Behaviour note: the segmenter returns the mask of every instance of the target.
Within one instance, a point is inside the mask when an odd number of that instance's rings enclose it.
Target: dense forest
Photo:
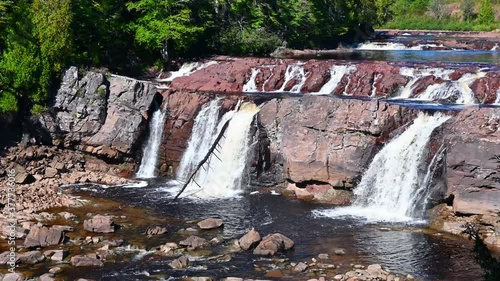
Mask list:
[[[354,28],[362,24],[380,26],[406,23],[414,16],[422,21],[424,16],[437,21],[453,17],[445,8],[447,2],[443,0],[238,0],[142,0],[134,1],[82,0],[0,0],[0,112],[43,112],[65,67],[71,64],[88,67],[105,67],[112,71],[133,75],[140,73],[152,65],[162,69],[173,58],[189,58],[215,54],[244,55],[265,55],[282,45],[292,48],[332,48]],[[472,26],[480,24],[483,29],[489,29],[496,24],[494,11],[497,4],[489,0],[481,0],[478,5],[472,0],[462,0],[460,20]]]

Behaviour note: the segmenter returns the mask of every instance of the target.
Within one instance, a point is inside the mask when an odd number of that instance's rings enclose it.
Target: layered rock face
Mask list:
[[[185,91],[212,92],[231,94],[239,94],[243,92],[290,92],[331,94],[341,96],[364,97],[386,97],[418,98],[447,103],[478,103],[491,104],[496,102],[498,93],[500,71],[496,69],[482,69],[472,66],[458,68],[456,65],[435,63],[431,65],[414,63],[366,62],[358,62],[335,60],[315,60],[301,61],[290,59],[257,59],[251,58],[243,59],[219,58],[218,63],[197,71],[190,76],[177,78],[171,83],[171,88]]]
[[[445,124],[444,131],[445,140],[448,144],[447,161],[448,194],[454,195],[453,208],[455,212],[468,215],[479,214],[500,213],[500,110],[496,108],[470,108],[462,111]]]
[[[34,118],[40,125],[38,129],[45,139],[58,145],[62,143],[66,147],[74,147],[83,151],[113,159],[119,159],[125,156],[133,155],[139,137],[145,129],[148,111],[155,96],[156,90],[152,84],[125,77],[115,76],[107,77],[101,73],[90,71],[82,74],[77,67],[72,67],[66,71],[61,87],[56,96],[54,105],[45,113]]]
[[[282,182],[286,180],[302,186],[310,184],[326,184],[340,188],[349,188],[354,186],[360,178],[362,172],[369,164],[374,155],[389,136],[392,131],[411,121],[414,111],[398,106],[392,106],[376,100],[368,101],[338,99],[320,96],[305,96],[299,99],[272,100],[264,105],[259,113],[258,118],[270,141],[271,165],[278,165],[282,167],[283,175],[276,175],[276,182]]]

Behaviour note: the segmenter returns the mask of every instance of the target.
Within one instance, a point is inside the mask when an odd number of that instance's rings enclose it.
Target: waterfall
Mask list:
[[[153,114],[149,127],[149,135],[144,150],[143,155],[139,169],[136,175],[139,178],[154,178],[158,155],[158,151],[159,151],[163,133],[165,119],[167,111],[165,105],[165,108],[158,107]]]
[[[425,200],[427,193],[422,191],[425,179],[419,173],[425,160],[425,151],[433,131],[450,118],[448,116],[444,116],[439,113],[432,116],[420,113],[412,125],[407,128],[405,132],[388,143],[374,158],[368,169],[364,174],[359,185],[355,190],[356,199],[352,206],[348,207],[321,211],[316,211],[317,215],[333,217],[346,216],[363,217],[370,221],[410,221],[417,215],[415,211],[419,206],[414,205]]]
[[[195,62],[187,63],[183,64],[179,70],[177,71],[172,71],[170,77],[163,79],[156,80],[159,82],[170,82],[179,77],[188,76],[192,74],[197,71],[207,67],[211,65],[217,64],[217,62],[215,61],[210,61],[206,62]]]
[[[435,44],[420,44],[415,46],[409,47],[405,46],[405,45],[400,43],[386,42],[366,42],[368,43],[363,43],[358,45],[356,48],[358,50],[412,50],[416,51],[435,48],[439,47],[443,47]]]
[[[416,84],[420,79],[426,76],[430,76],[432,75],[439,78],[446,80],[450,80],[449,75],[451,75],[454,71],[450,69],[432,68],[426,68],[420,69],[414,68],[402,67],[400,70],[400,74],[404,76],[410,77],[411,79],[401,91],[397,98],[410,98],[412,94]]]
[[[252,73],[250,79],[243,87],[243,92],[258,92],[258,86],[257,88],[256,78],[259,73],[260,73],[260,69],[256,68],[254,69],[252,69]]]
[[[348,75],[352,72],[356,70],[356,67],[351,65],[335,65],[331,67],[330,72],[330,78],[328,82],[324,84],[322,88],[316,93],[312,93],[312,94],[319,95],[328,95],[330,94],[337,88],[338,84],[344,76],[344,75]]]
[[[183,155],[183,156],[177,171],[177,179],[183,181],[187,179],[194,168],[203,158],[210,148],[217,135],[217,126],[219,122],[220,106],[220,98],[217,98],[204,105],[195,119],[190,139],[189,139],[187,148]]]
[[[421,94],[418,97],[419,100],[427,100],[431,101],[436,100],[445,100],[450,98],[457,97],[455,103],[460,104],[464,104],[468,105],[475,104],[475,96],[470,86],[475,80],[486,76],[486,73],[482,72],[477,73],[473,74],[468,73],[463,75],[461,78],[456,81],[445,81],[444,83],[431,85]]]
[[[212,145],[214,140],[225,122],[230,119],[229,124],[222,139],[215,155],[212,155],[209,161],[209,167],[199,171],[195,178],[196,183],[191,182],[182,196],[190,195],[201,198],[211,198],[232,197],[241,193],[242,177],[246,167],[249,148],[249,133],[254,116],[259,110],[255,104],[249,103],[244,103],[238,111],[232,111],[225,114],[221,119],[218,126],[217,131],[211,139],[210,146]],[[198,150],[199,157],[203,158],[207,152]]]
[[[284,92],[287,85],[290,81],[297,80],[298,82],[291,88],[289,92],[295,93],[299,93],[306,81],[307,77],[303,66],[305,64],[301,63],[295,63],[297,64],[288,65],[286,70],[285,73],[285,79],[283,84],[280,89],[275,92]]]

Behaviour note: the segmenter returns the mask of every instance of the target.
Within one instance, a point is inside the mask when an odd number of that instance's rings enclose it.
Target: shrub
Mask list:
[[[474,11],[475,1],[473,0],[463,0],[461,3],[460,7],[463,15],[463,19],[466,21],[472,20],[475,14]]]
[[[478,20],[480,23],[485,24],[490,24],[494,22],[495,20],[492,3],[491,0],[481,0],[479,5]]]

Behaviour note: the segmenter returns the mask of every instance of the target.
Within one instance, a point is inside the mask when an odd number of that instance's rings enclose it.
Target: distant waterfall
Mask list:
[[[349,75],[352,72],[356,70],[356,66],[350,65],[335,65],[331,67],[330,72],[330,80],[326,83],[323,86],[317,93],[312,93],[310,94],[321,95],[328,95],[332,93],[337,87],[340,82],[345,75]]]
[[[401,91],[397,98],[410,98],[419,80],[426,76],[434,76],[443,80],[444,82],[430,85],[421,93],[415,98],[419,100],[434,101],[444,100],[452,98],[457,98],[453,103],[470,105],[475,103],[475,96],[470,86],[478,79],[486,76],[486,72],[479,71],[476,73],[467,73],[457,80],[451,80],[450,75],[455,71],[451,69],[428,68],[428,69],[401,68],[400,73],[405,76],[411,77],[411,79]]]
[[[368,43],[363,43],[358,45],[356,48],[358,50],[393,50],[391,51],[398,50],[413,50],[417,51],[421,50],[437,48],[438,47],[442,47],[442,45],[440,46],[433,44],[421,44],[416,46],[408,47],[403,44],[399,43],[387,42],[366,42]]]
[[[162,138],[165,118],[167,110],[159,107],[153,114],[149,127],[149,134],[144,151],[140,167],[136,175],[139,178],[155,178],[155,171],[157,163],[158,155]]]
[[[212,198],[231,197],[241,193],[242,176],[247,164],[247,158],[250,146],[249,141],[249,133],[254,116],[259,110],[255,104],[249,103],[244,103],[238,111],[232,111],[225,114],[218,123],[217,131],[210,139],[209,147],[211,146],[216,136],[220,131],[222,125],[230,118],[231,119],[218,148],[216,155],[212,155],[209,161],[209,167],[199,171],[195,178],[195,183],[191,182],[182,196],[191,196],[202,198]],[[194,150],[197,155],[197,159],[201,159],[206,155],[207,151],[200,148]],[[201,137],[193,135],[193,139]],[[192,156],[186,156],[187,159]]]
[[[374,158],[368,169],[364,174],[359,185],[355,190],[356,199],[353,206],[317,212],[319,215],[336,217],[341,216],[355,216],[364,217],[371,221],[409,221],[414,217],[417,203],[424,201],[427,193],[422,190],[427,188],[424,182],[426,178],[418,175],[424,160],[424,153],[433,131],[450,118],[439,114],[431,116],[420,113],[411,126],[404,132],[386,145]]]
[[[220,108],[220,99],[215,99],[204,105],[195,119],[190,139],[189,139],[187,148],[184,153],[177,172],[177,179],[182,180],[186,180],[194,168],[203,158],[208,151],[216,137],[217,133],[217,126],[219,122]]]

